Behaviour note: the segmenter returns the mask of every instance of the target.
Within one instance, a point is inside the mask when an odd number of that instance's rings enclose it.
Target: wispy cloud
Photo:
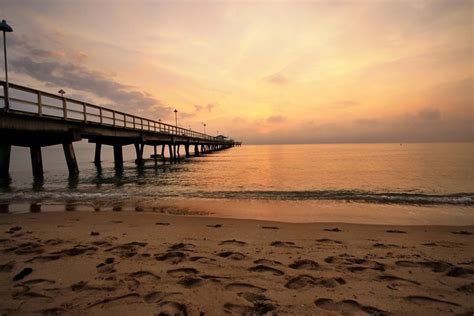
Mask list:
[[[266,118],[266,122],[270,124],[277,124],[282,123],[286,121],[286,118],[280,115],[274,115]]]
[[[288,83],[289,82],[289,78],[286,76],[280,73],[275,73],[265,78],[265,82],[266,81],[269,83],[277,85],[284,85]]]

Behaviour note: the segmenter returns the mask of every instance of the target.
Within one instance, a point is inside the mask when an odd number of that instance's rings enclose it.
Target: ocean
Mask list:
[[[177,163],[156,163],[149,158],[153,150],[152,146],[146,146],[144,156],[148,158],[143,166],[136,166],[133,146],[124,146],[124,171],[117,173],[113,166],[112,147],[103,146],[101,169],[93,165],[94,145],[81,142],[74,144],[79,164],[80,174],[78,178],[69,178],[61,145],[43,148],[44,180],[40,182],[33,181],[28,148],[13,147],[11,156],[10,183],[3,183],[0,188],[0,202],[3,212],[45,211],[147,211],[186,215],[204,215],[293,222],[341,222],[381,224],[442,225],[461,225],[474,224],[474,143],[344,144],[264,145],[248,145],[181,160]]]

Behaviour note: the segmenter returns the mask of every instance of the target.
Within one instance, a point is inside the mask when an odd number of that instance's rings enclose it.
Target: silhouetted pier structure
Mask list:
[[[180,147],[184,147],[186,157],[190,157],[190,146],[194,146],[194,155],[240,146],[240,142],[212,136],[176,126],[91,104],[66,97],[10,83],[6,86],[5,81],[0,81],[0,178],[8,178],[10,161],[11,146],[29,147],[30,151],[33,174],[35,178],[43,178],[43,169],[41,147],[62,144],[70,176],[78,176],[79,170],[72,143],[86,138],[91,143],[95,143],[94,164],[101,165],[101,148],[103,144],[113,146],[115,169],[123,169],[123,159],[122,146],[131,144],[135,146],[137,164],[143,163],[143,151],[145,145],[154,146],[154,160],[165,159],[165,147],[168,146],[169,160],[175,160],[180,158]],[[161,146],[161,156],[157,151],[157,146]]]

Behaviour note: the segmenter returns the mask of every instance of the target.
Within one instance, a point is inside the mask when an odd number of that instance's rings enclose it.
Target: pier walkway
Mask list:
[[[212,136],[180,127],[95,105],[89,103],[11,83],[7,86],[4,81],[0,81],[0,178],[8,178],[10,161],[11,146],[21,146],[30,148],[33,177],[38,178],[43,178],[43,170],[41,148],[47,146],[62,144],[70,176],[75,176],[80,173],[74,151],[73,142],[86,139],[91,143],[95,143],[94,163],[101,165],[101,145],[113,145],[115,169],[123,169],[122,146],[134,144],[136,152],[136,164],[143,164],[143,150],[145,145],[154,146],[154,160],[165,159],[165,149],[168,145],[168,159],[173,160],[180,158],[180,148],[184,147],[186,157],[190,156],[190,147],[194,145],[194,155],[240,146],[240,142],[225,138]],[[161,146],[161,156],[157,150],[157,146]]]

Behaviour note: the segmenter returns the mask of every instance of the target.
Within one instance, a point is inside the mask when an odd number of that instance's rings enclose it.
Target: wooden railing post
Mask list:
[[[63,98],[63,117],[65,121],[67,118],[67,105],[66,100],[63,96],[62,100]]]
[[[81,103],[83,104],[83,118],[84,122],[87,122],[87,107],[85,103]]]
[[[113,122],[113,126],[115,126],[115,111],[112,111]]]
[[[100,124],[104,123],[103,122],[103,118],[102,109],[103,108],[99,107],[99,110]]]
[[[42,102],[41,93],[39,90],[37,93],[38,110],[38,115],[41,116],[42,116]]]
[[[4,93],[4,110],[5,112],[9,110],[10,109],[9,100],[9,88],[7,84],[6,83],[3,85]]]

